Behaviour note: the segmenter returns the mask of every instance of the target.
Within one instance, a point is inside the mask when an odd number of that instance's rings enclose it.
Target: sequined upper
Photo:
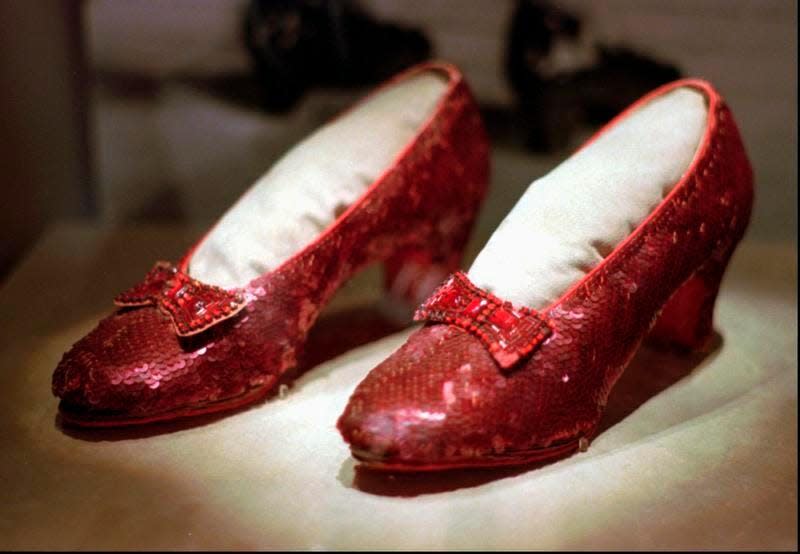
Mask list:
[[[385,261],[390,277],[406,256],[425,251],[430,261],[445,260],[451,267],[457,265],[488,181],[488,146],[479,113],[465,82],[454,67],[441,64],[423,64],[395,78],[400,79],[431,68],[448,73],[450,84],[434,114],[389,169],[378,179],[347,213],[340,218],[314,242],[279,267],[235,291],[215,290],[183,278],[192,250],[180,262],[174,272],[168,266],[157,266],[141,285],[123,294],[118,300],[127,305],[101,321],[96,328],[67,351],[53,374],[53,393],[62,398],[62,412],[81,424],[120,424],[171,418],[225,407],[255,390],[267,392],[287,369],[294,367],[310,326],[338,287],[359,269],[372,262]],[[227,311],[218,303],[218,314],[206,321],[207,300],[234,303]],[[153,299],[166,291],[165,298]]]
[[[709,333],[713,303],[725,265],[748,224],[752,203],[752,173],[736,126],[725,103],[706,82],[682,80],[652,92],[639,103],[680,86],[695,86],[709,96],[709,128],[691,168],[669,195],[632,234],[585,277],[541,313],[552,332],[509,372],[503,369],[487,343],[469,329],[469,321],[430,322],[410,336],[405,344],[370,372],[356,388],[337,424],[341,432],[359,459],[399,467],[443,467],[481,465],[527,460],[538,451],[591,434],[597,428],[611,389],[663,309],[665,317],[656,327],[690,343]],[[675,294],[684,285],[691,289],[683,296]],[[687,317],[693,308],[701,315]]]

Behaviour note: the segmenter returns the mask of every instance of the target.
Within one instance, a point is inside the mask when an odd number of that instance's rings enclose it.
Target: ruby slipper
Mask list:
[[[61,399],[60,410],[63,420],[86,427],[136,424],[227,410],[257,401],[273,389],[287,370],[292,369],[318,313],[341,284],[372,261],[385,263],[387,289],[418,303],[443,277],[457,267],[487,184],[488,146],[477,109],[461,74],[452,66],[430,62],[401,74],[298,145],[273,166],[176,265],[161,261],[148,273],[143,282],[116,297],[120,307],[66,353],[53,374],[53,393]]]
[[[368,467],[395,470],[434,470],[519,464],[561,457],[588,445],[600,422],[610,391],[648,333],[652,340],[686,349],[705,348],[711,336],[714,305],[724,270],[748,223],[752,204],[752,174],[737,127],[725,102],[707,82],[684,79],[654,90],[608,124],[571,158],[531,186],[484,247],[467,274],[455,273],[417,311],[416,319],[427,322],[403,346],[369,373],[352,395],[337,425],[355,457]]]

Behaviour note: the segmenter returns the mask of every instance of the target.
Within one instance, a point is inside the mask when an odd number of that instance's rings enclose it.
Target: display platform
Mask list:
[[[112,296],[141,278],[155,260],[178,256],[201,230],[164,227],[105,229],[83,224],[54,225],[0,289],[0,548],[6,549],[624,549],[797,549],[797,247],[746,242],[737,251],[723,285],[718,305],[715,349],[707,355],[682,356],[645,348],[639,352],[613,392],[601,432],[587,451],[548,465],[501,471],[462,471],[436,475],[376,474],[359,470],[334,426],[353,388],[367,372],[403,342],[412,328],[397,332],[376,307],[378,271],[367,271],[343,289],[321,319],[304,374],[288,392],[231,415],[137,429],[80,431],[60,425],[49,379],[62,353],[112,309]]]

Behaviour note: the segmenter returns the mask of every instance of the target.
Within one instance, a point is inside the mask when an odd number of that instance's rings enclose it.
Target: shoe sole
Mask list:
[[[171,421],[238,409],[255,403],[266,398],[270,392],[279,388],[271,385],[263,385],[249,390],[240,395],[217,402],[143,417],[115,416],[100,415],[89,412],[83,412],[72,409],[62,401],[59,405],[59,415],[64,423],[80,427],[103,428],[134,426],[145,424]]]
[[[575,452],[585,452],[599,429],[595,428],[580,437],[548,447],[524,451],[514,452],[507,455],[499,455],[495,457],[469,458],[438,463],[414,463],[414,461],[382,459],[367,452],[351,448],[351,455],[360,462],[359,467],[373,471],[406,473],[425,472],[431,472],[462,469],[485,469],[527,465],[537,463],[554,461],[568,457]]]

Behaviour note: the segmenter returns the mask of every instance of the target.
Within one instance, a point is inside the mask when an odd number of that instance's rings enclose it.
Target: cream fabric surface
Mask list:
[[[466,472],[435,476],[370,476],[358,473],[334,424],[355,384],[405,340],[408,330],[356,348],[305,373],[288,394],[235,414],[191,426],[162,426],[138,431],[68,432],[56,426],[56,401],[50,394],[50,376],[63,351],[111,311],[112,295],[140,279],[156,257],[178,256],[196,233],[166,228],[103,231],[86,227],[62,226],[52,230],[0,291],[0,548],[87,549],[260,549],[273,548],[332,549],[455,548],[590,549],[797,548],[797,346],[796,247],[745,243],[736,254],[723,285],[717,312],[718,348],[707,357],[687,357],[644,350],[637,355],[612,394],[602,432],[586,452],[551,465],[512,472]],[[376,296],[373,281],[360,276],[330,306],[340,312]]]
[[[627,117],[597,140],[571,157],[545,176],[533,182],[492,236],[468,272],[471,279],[478,285],[514,303],[538,309],[546,307],[586,274],[634,230],[672,189],[691,163],[706,127],[707,108],[704,96],[694,89],[682,88],[654,100]]]
[[[225,287],[241,286],[264,273],[277,267],[316,238],[383,173],[432,113],[449,83],[444,74],[431,70],[402,81],[378,93],[353,110],[324,126],[288,152],[231,207],[197,249],[190,263],[190,275],[204,282]]]

